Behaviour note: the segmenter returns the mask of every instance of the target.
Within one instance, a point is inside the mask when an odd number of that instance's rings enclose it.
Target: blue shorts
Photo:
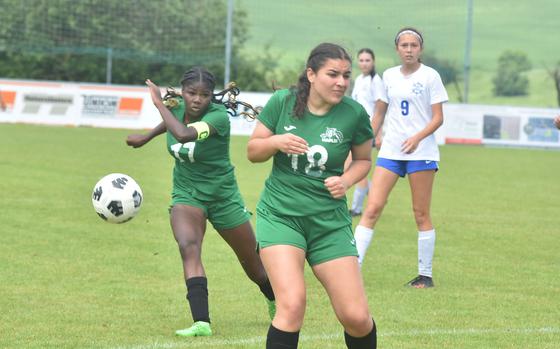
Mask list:
[[[407,174],[410,174],[416,172],[429,170],[433,170],[437,171],[439,167],[437,161],[427,160],[395,160],[384,158],[377,158],[376,165],[384,168],[390,171],[395,173],[401,177],[403,177]]]

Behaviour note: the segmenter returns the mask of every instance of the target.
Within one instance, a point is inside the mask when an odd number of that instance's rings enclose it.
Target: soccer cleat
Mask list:
[[[351,216],[352,217],[360,216],[362,213],[356,210],[351,210],[353,209],[349,210],[349,213]]]
[[[273,320],[275,316],[276,312],[276,309],[275,300],[270,300],[266,299],[267,304],[268,308],[268,313],[271,320]]]
[[[432,277],[430,277],[422,275],[419,275],[413,279],[406,284],[405,285],[405,286],[409,286],[415,288],[421,289],[434,287],[434,283],[433,282]]]
[[[212,336],[212,331],[210,325],[210,323],[202,321],[197,321],[190,327],[185,329],[179,330],[178,330],[174,333],[178,336],[185,337]]]

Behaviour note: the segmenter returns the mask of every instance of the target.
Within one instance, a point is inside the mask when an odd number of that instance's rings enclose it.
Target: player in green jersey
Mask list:
[[[249,221],[250,214],[245,207],[239,192],[232,164],[229,157],[230,123],[226,107],[214,98],[215,77],[203,67],[195,67],[185,73],[181,82],[182,88],[181,95],[169,90],[163,99],[159,88],[151,80],[146,80],[152,100],[164,120],[147,134],[133,134],[128,136],[127,144],[136,148],[142,146],[158,135],[167,132],[167,150],[175,160],[173,175],[173,186],[170,216],[171,227],[181,255],[187,290],[187,297],[194,323],[190,328],[176,331],[178,336],[207,336],[212,334],[209,315],[207,279],[201,259],[201,248],[208,220],[235,252],[248,277],[260,287],[262,293],[266,296],[269,308],[269,316],[273,317],[275,310],[274,296],[270,283],[256,250],[256,239]]]
[[[368,114],[359,103],[344,95],[349,85],[351,73],[351,59],[343,48],[335,44],[323,43],[312,50],[305,69],[294,88],[276,91],[259,115],[259,121],[248,143],[248,159],[253,162],[264,162],[273,157],[273,166],[257,207],[257,239],[261,258],[271,281],[276,297],[277,312],[269,328],[266,348],[296,348],[305,313],[306,292],[304,278],[304,264],[306,259],[314,273],[326,290],[337,317],[343,326],[347,348],[376,348],[376,327],[370,314],[358,263],[351,218],[348,212],[345,194],[347,189],[367,175],[371,165],[372,131]],[[344,163],[350,151],[353,161],[345,172]]]

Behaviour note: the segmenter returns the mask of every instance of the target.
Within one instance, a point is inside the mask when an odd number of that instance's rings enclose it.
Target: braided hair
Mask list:
[[[328,43],[321,43],[312,50],[307,61],[306,68],[299,77],[296,86],[290,89],[295,92],[296,100],[292,114],[298,118],[302,118],[307,106],[311,85],[307,77],[307,69],[311,69],[312,71],[316,72],[322,68],[328,59],[342,59],[351,62],[351,58],[350,57],[344,48],[336,44]]]
[[[234,116],[242,115],[244,117],[249,120],[254,120],[260,111],[258,110],[248,103],[237,100],[240,90],[234,82],[230,82],[222,91],[212,94],[212,103],[221,104],[225,106],[229,115]],[[206,68],[199,66],[195,66],[184,73],[180,83],[183,89],[196,83],[203,83],[210,91],[214,91],[216,84],[216,80],[213,74],[209,72]],[[172,88],[168,88],[164,97],[163,96],[164,103],[168,108],[172,108],[178,105],[178,101],[177,97],[181,97],[180,93]],[[240,105],[244,107],[244,111],[237,112]]]

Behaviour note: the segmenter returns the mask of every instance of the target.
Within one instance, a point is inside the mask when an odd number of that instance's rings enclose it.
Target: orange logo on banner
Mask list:
[[[118,111],[119,114],[140,114],[142,107],[143,98],[132,98],[122,97],[119,104]]]
[[[6,106],[11,109],[13,106],[15,101],[16,93],[15,91],[0,91],[0,97]]]

